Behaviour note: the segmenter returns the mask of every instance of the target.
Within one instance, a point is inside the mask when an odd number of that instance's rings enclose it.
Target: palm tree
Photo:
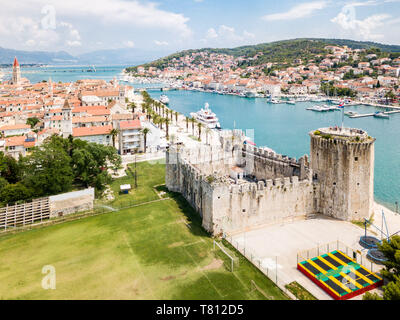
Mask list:
[[[198,137],[201,142],[201,132],[202,124],[199,122],[197,123],[198,131],[199,136]]]
[[[120,131],[117,129],[112,129],[110,132],[111,137],[112,135],[112,140],[113,146],[115,149],[115,142],[116,138],[118,135]]]
[[[176,110],[175,112],[175,116],[176,124],[178,124],[178,114],[179,114]]]
[[[170,109],[170,119],[172,123],[173,117],[173,113],[174,113],[172,109]]]
[[[166,125],[166,138],[168,141],[169,137],[169,123],[172,121],[167,118],[166,119],[165,117],[164,122]]]
[[[192,134],[194,137],[194,125],[196,121],[194,118],[191,118],[190,121],[192,125]]]
[[[144,137],[144,153],[146,153],[147,143],[147,135],[152,132],[151,131],[149,128],[143,128],[141,131]]]
[[[141,105],[141,108],[143,110],[141,110],[143,114],[145,112],[146,104],[144,101]]]
[[[155,126],[156,124],[157,128],[159,123],[159,118],[161,118],[157,115],[156,114],[153,118],[153,121],[152,121]]]
[[[136,110],[137,106],[133,101],[132,103],[129,104],[131,105],[129,105],[132,110],[132,113],[135,113],[135,108]]]
[[[186,132],[188,132],[188,130],[189,118],[187,117],[185,117],[186,119],[185,118],[186,122]]]

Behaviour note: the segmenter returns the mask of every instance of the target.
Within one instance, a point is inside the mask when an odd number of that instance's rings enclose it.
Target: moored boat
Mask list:
[[[388,115],[383,112],[376,112],[374,115],[375,118],[379,118],[388,119],[390,118],[389,115]]]
[[[218,119],[215,113],[214,114],[210,108],[208,103],[206,103],[204,108],[197,112],[189,114],[192,116],[190,117],[192,117],[202,124],[208,128],[213,129],[221,129],[221,127]]]
[[[169,105],[169,98],[165,95],[161,95],[160,98],[160,102],[167,105],[168,103]]]

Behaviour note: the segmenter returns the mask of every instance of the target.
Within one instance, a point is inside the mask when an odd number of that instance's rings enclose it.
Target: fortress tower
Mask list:
[[[369,218],[373,211],[374,195],[374,145],[375,139],[368,136],[366,132],[358,129],[340,128],[325,128],[310,132],[311,142],[311,167],[314,185],[314,208],[319,213],[343,220],[349,221]]]
[[[71,134],[72,136],[72,110],[68,102],[68,98],[67,100],[66,98],[62,109],[62,121],[61,125],[62,135],[64,138],[68,138]]]
[[[12,82],[14,84],[19,84],[21,81],[21,75],[20,66],[18,61],[16,57],[15,57],[13,65]]]

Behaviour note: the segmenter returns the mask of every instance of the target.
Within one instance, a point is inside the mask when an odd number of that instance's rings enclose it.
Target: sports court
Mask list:
[[[360,265],[364,265],[373,272],[377,272],[382,267],[371,263],[365,256],[367,251],[359,245],[360,238],[364,233],[363,229],[349,222],[341,221],[324,216],[317,215],[303,220],[297,220],[266,226],[233,235],[227,239],[251,261],[264,271],[271,278],[284,285],[296,281],[305,288],[318,299],[334,299],[331,295],[317,286],[307,277],[296,268],[299,262],[338,250],[353,258]],[[352,299],[362,299],[359,295]]]
[[[336,300],[346,300],[359,295],[382,285],[384,280],[378,275],[373,273],[365,267],[359,264],[340,250],[336,250],[329,253],[324,254],[298,263],[297,268],[301,272],[333,298]]]

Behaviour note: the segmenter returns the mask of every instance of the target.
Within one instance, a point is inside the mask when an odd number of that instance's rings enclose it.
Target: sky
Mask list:
[[[277,0],[82,0],[0,0],[0,47],[23,50],[66,51],[74,55],[85,53],[97,50],[127,48],[156,52],[174,52],[186,49],[208,47],[233,47],[295,38],[312,37],[339,38],[374,41],[383,43],[400,45],[400,0],[359,0],[353,1],[313,0],[309,1]]]

